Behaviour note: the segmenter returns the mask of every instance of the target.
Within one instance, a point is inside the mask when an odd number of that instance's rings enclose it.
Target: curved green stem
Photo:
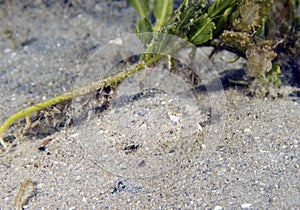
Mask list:
[[[17,112],[8,118],[0,127],[0,143],[5,150],[6,146],[6,145],[2,137],[2,135],[9,127],[11,125],[16,121],[21,118],[28,116],[32,113],[39,111],[46,108],[50,106],[61,102],[64,101],[72,99],[75,95],[71,92],[60,96],[55,97],[49,100],[32,106],[24,109],[18,112]]]
[[[146,64],[142,63],[134,64],[133,67],[124,71],[118,73],[91,84],[70,92],[64,94],[50,99],[46,101],[37,104],[29,107],[17,112],[8,118],[0,127],[0,144],[3,148],[5,150],[7,146],[2,137],[3,133],[15,122],[21,118],[26,117],[33,113],[44,109],[50,106],[66,101],[71,100],[77,97],[99,89],[101,89],[107,86],[116,86],[122,82],[123,80],[141,70],[144,69]],[[152,59],[152,61],[146,63],[148,64],[155,62],[155,59]]]

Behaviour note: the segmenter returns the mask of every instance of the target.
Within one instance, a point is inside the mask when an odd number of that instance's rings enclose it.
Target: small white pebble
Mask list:
[[[121,46],[122,44],[123,46],[123,40],[120,38],[118,38],[114,40],[110,40],[109,43],[109,44],[113,44]]]
[[[87,203],[86,197],[84,196],[83,195],[82,201],[83,203]]]
[[[103,9],[100,5],[96,5],[95,8],[96,11],[102,11]]]
[[[248,203],[245,203],[240,206],[244,209],[248,209],[252,207],[252,204]]]
[[[141,130],[147,130],[147,125],[146,124],[142,124],[140,127]]]
[[[203,129],[201,125],[199,123],[198,125],[197,123],[198,131],[202,131]]]
[[[173,125],[175,125],[179,122],[180,118],[180,117],[174,115],[170,115],[170,119]]]
[[[75,134],[70,134],[69,137],[74,138],[80,135],[78,134],[80,133],[73,133]]]
[[[219,206],[215,206],[214,209],[215,210],[222,210],[223,208],[224,207],[217,205]]]
[[[10,53],[11,51],[11,49],[9,48],[5,48],[4,51],[4,53]]]
[[[167,103],[171,103],[175,100],[172,98],[170,99],[169,99]]]
[[[249,128],[245,128],[243,132],[246,134],[250,134],[251,133],[251,129]]]

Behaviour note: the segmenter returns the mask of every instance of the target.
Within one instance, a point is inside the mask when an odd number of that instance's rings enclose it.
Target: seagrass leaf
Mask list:
[[[154,15],[156,19],[155,31],[159,31],[169,20],[172,14],[173,10],[173,0],[154,0],[153,4],[154,14]]]
[[[152,37],[151,33],[145,33],[148,32],[152,32],[152,25],[149,19],[145,17],[143,18],[138,20],[136,28],[136,31],[137,35],[142,42],[143,44],[147,45],[151,42],[152,38]]]
[[[193,24],[190,22],[198,18],[202,15],[203,15],[204,11],[205,10],[207,5],[207,1],[205,0],[184,0],[184,1],[177,10],[176,10],[174,15],[168,24],[164,31],[164,32],[173,34],[181,37],[185,37],[187,33],[190,29],[190,26]]]
[[[224,30],[225,29],[227,28],[230,23],[230,21],[232,17],[233,12],[231,11],[234,11],[232,7],[230,7],[228,8],[224,11],[222,16],[221,16],[216,20],[212,20],[214,21],[216,26],[216,30],[214,32],[214,37],[218,37]]]
[[[214,18],[223,15],[224,11],[238,3],[241,0],[217,0],[214,4],[209,7],[208,12],[208,16],[213,19]]]
[[[215,25],[210,18],[208,18],[207,14],[203,15],[199,18],[199,19],[195,21],[191,30],[189,34],[188,35],[188,40],[193,43],[193,44],[198,45],[202,44],[213,38],[213,31],[215,27]]]
[[[149,19],[145,17],[143,18],[138,20],[136,29],[136,33],[152,32],[152,25]]]
[[[149,0],[129,0],[130,5],[138,12],[141,17],[145,17],[149,18],[150,17]]]

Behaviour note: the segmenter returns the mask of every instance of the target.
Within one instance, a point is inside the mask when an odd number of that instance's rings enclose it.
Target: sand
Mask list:
[[[291,209],[300,208],[299,162],[299,151],[300,131],[299,127],[300,105],[299,96],[295,95],[276,99],[250,97],[246,88],[230,86],[224,81],[228,76],[233,78],[242,73],[245,63],[242,59],[232,65],[228,62],[235,56],[226,52],[220,52],[210,61],[204,58],[204,66],[213,66],[216,76],[215,81],[223,81],[222,88],[212,91],[200,85],[196,89],[184,84],[185,80],[180,78],[179,74],[171,75],[159,69],[166,69],[167,61],[158,67],[153,67],[158,76],[140,73],[122,83],[115,92],[108,109],[94,113],[100,102],[95,101],[92,94],[70,102],[74,122],[71,126],[59,127],[45,131],[48,135],[33,129],[26,133],[24,120],[14,125],[5,135],[13,137],[7,151],[0,153],[0,209],[13,208],[15,200],[20,188],[25,181],[31,180],[34,186],[27,186],[22,200],[24,209]],[[28,106],[34,102],[40,102],[81,86],[105,75],[106,59],[95,63],[95,58],[105,50],[105,55],[111,55],[115,61],[119,55],[111,48],[103,48],[112,44],[123,45],[117,39],[133,34],[137,15],[134,10],[126,5],[125,1],[106,1],[92,2],[55,3],[55,1],[30,3],[2,2],[0,6],[1,35],[7,29],[14,31],[13,41],[1,36],[0,47],[0,90],[1,94],[0,117],[1,122],[16,111]],[[174,86],[182,88],[184,94],[172,96]],[[165,91],[157,91],[154,87],[160,82],[165,85]],[[66,113],[60,114],[58,109],[56,114],[64,119]],[[211,49],[203,49],[203,54],[208,54]],[[117,64],[127,66],[126,62]],[[50,125],[46,123],[43,129]]]

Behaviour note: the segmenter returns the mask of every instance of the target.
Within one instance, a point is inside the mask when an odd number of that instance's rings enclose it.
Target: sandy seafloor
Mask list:
[[[134,105],[122,105],[110,118],[104,110],[96,123],[88,117],[95,127],[81,122],[45,137],[30,136],[25,138],[20,134],[19,129],[12,127],[10,132],[17,136],[7,151],[0,153],[0,209],[13,208],[15,197],[22,183],[30,178],[35,184],[35,189],[29,187],[25,189],[23,209],[300,209],[299,151],[300,131],[300,97],[288,97],[281,99],[257,98],[248,96],[246,89],[239,87],[226,87],[225,90],[216,90],[225,96],[223,111],[219,113],[218,123],[214,124],[205,123],[205,116],[209,117],[210,101],[205,91],[195,91],[194,95],[202,113],[196,112],[193,119],[198,120],[198,133],[185,138],[176,138],[177,125],[183,117],[171,104],[162,108],[157,108],[157,102],[164,105],[172,100],[162,93],[151,97],[145,97],[135,101],[128,101]],[[0,91],[1,95],[0,116],[1,123],[15,111],[28,106],[32,101],[39,102],[73,89],[94,77],[82,70],[95,51],[116,38],[133,34],[137,17],[134,10],[126,5],[125,1],[77,1],[70,3],[58,3],[54,1],[42,1],[15,3],[18,1],[2,1],[0,7],[0,30],[1,34],[0,49]],[[225,73],[239,71],[244,65],[242,60],[234,64],[227,63],[235,56],[222,52],[213,57],[212,62],[220,77]],[[5,39],[3,35],[5,29],[11,29],[14,33],[15,50],[11,40]],[[216,135],[209,135],[210,126],[223,126]],[[44,151],[38,150],[45,138],[52,139]],[[124,129],[121,133],[109,128],[110,124],[113,128]],[[144,139],[139,145],[134,144],[135,139]],[[156,133],[162,137],[155,140]],[[132,141],[125,140],[131,137]]]

